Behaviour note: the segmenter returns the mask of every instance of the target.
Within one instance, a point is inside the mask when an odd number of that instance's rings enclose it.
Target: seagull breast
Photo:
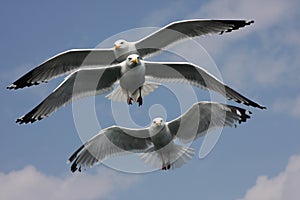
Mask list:
[[[141,63],[136,66],[132,68],[128,68],[126,65],[127,69],[121,71],[123,71],[122,77],[120,79],[120,86],[124,89],[131,93],[134,93],[139,87],[143,86],[143,85],[145,81],[145,65],[142,63]]]
[[[173,137],[168,128],[165,124],[157,125],[158,124],[154,124],[152,125],[151,125],[149,130],[150,132],[151,140],[153,143],[156,150],[160,149],[168,145],[173,139]]]

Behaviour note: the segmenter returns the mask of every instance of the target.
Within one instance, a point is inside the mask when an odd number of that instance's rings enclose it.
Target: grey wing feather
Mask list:
[[[82,97],[95,95],[102,94],[109,91],[113,89],[113,84],[120,78],[121,74],[121,67],[118,65],[112,67],[91,69],[82,69],[72,73],[46,98],[37,106],[32,110],[28,113],[17,119],[16,123],[32,123],[43,118],[49,116],[53,112],[71,102],[77,99]]]
[[[73,162],[71,166],[71,171],[74,172],[77,170],[81,171],[81,167],[91,167],[95,164],[100,162],[113,156],[120,155],[131,152],[134,153],[143,152],[152,145],[150,137],[144,137],[146,132],[148,132],[148,129],[129,129],[121,127],[114,126],[108,128],[101,131],[95,136],[79,148],[68,160],[68,162]],[[144,136],[139,137],[140,133]]]
[[[183,39],[190,37],[195,37],[210,34],[216,34],[214,33],[222,34],[225,32],[230,32],[254,23],[254,21],[238,20],[209,20],[194,19],[190,20],[177,21],[172,23],[162,28],[150,35],[136,42],[136,48],[139,53],[141,57],[147,57],[159,51],[173,43],[177,42]]]
[[[106,66],[111,64],[116,63],[114,54],[113,49],[72,49],[74,50],[69,50],[61,53],[47,60],[37,67],[33,69],[21,77],[9,86],[8,85],[7,89],[17,89],[27,87],[38,84],[42,82],[46,82],[52,79],[70,72],[80,68],[83,66]]]
[[[168,124],[169,129],[173,135],[185,142],[190,142],[206,134],[210,130],[214,128],[229,126],[231,127],[236,125],[238,123],[246,122],[250,117],[251,112],[241,108],[229,105],[219,103],[209,102],[198,102],[192,106],[189,110],[176,119],[172,120]]]
[[[146,68],[146,75],[148,79],[156,81],[167,82],[177,82],[188,83],[195,86],[206,89],[212,90],[222,95],[228,99],[233,100],[239,103],[242,103],[248,106],[256,107],[261,109],[265,109],[265,107],[258,104],[242,95],[236,91],[226,85],[220,81],[215,77],[204,69],[191,63],[183,62],[154,62],[144,61]]]

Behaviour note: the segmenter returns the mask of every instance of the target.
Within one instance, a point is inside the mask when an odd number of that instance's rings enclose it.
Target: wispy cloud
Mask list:
[[[91,175],[87,173],[78,173],[68,175],[61,177],[50,176],[39,171],[33,166],[28,166],[23,169],[17,171],[13,171],[6,174],[4,173],[0,173],[0,199],[10,200],[25,199],[38,200],[42,199],[45,200],[49,199],[54,200],[69,199],[76,200],[87,199],[85,200],[102,199],[106,199],[114,194],[113,193],[129,187],[137,181],[137,176],[122,174],[102,168],[98,170],[96,174]]]
[[[59,83],[59,82],[63,80],[63,78],[58,78],[58,79],[50,81],[50,82],[46,84],[44,83],[39,84],[41,85],[35,86],[31,86],[30,88],[24,87],[26,88],[18,89],[17,91],[11,90],[10,93],[18,92],[19,93],[23,92],[29,94],[31,98],[35,98],[41,100],[41,99],[46,97]],[[8,70],[4,69],[3,73],[0,74],[0,75],[1,80],[7,85],[3,85],[6,87],[8,86],[21,77],[36,67],[38,66],[33,64],[23,64],[21,65],[16,67]]]
[[[267,176],[260,176],[258,177],[255,185],[247,191],[244,197],[239,200],[255,200],[259,199],[268,200],[287,200],[298,199],[300,195],[299,184],[300,186],[300,155],[296,155],[291,157],[284,171],[272,178],[268,178]]]
[[[274,111],[278,113],[283,113],[289,115],[293,117],[300,117],[300,95],[297,96],[293,98],[280,98],[275,101],[272,106]]]
[[[297,11],[296,6],[297,2],[296,0],[292,0],[287,3],[287,2],[280,0],[267,0],[263,2],[258,0],[248,1],[243,1],[225,0],[221,2],[216,0],[214,0],[202,5],[195,13],[191,13],[190,17],[195,17],[204,16],[210,18],[241,19],[252,19],[257,20],[256,24],[256,28],[260,29],[264,29],[268,28],[274,24],[280,22],[283,16],[288,17],[293,15],[293,13]]]
[[[180,20],[182,19],[178,18],[179,16],[183,15],[190,9],[186,3],[185,1],[174,1],[171,3],[166,7],[157,7],[157,9],[152,11],[153,12],[146,13],[146,15],[141,21],[142,26],[155,26],[153,27],[160,26],[164,26],[172,20]]]
[[[300,27],[295,25],[298,21],[299,16],[297,8],[299,3],[295,0],[287,2],[280,0],[267,0],[263,2],[258,0],[250,1],[240,1],[230,0],[218,1],[214,0],[202,4],[197,8],[193,7],[186,10],[186,5],[181,1],[177,1],[173,4],[149,14],[142,22],[147,25],[165,25],[171,20],[178,20],[173,17],[174,10],[178,10],[178,7],[182,7],[184,11],[176,15],[178,18],[181,14],[183,19],[196,18],[221,19],[244,19],[255,20],[254,24],[250,26],[234,32],[220,36],[213,36],[200,39],[200,43],[206,48],[221,70],[225,82],[232,84],[237,88],[252,89],[257,88],[258,85],[265,87],[290,86],[295,87],[300,81],[297,75],[300,71],[298,64],[300,60],[297,55],[300,50],[300,41],[298,36],[300,31]]]
[[[287,86],[284,84],[299,84],[300,80],[295,74],[300,74],[300,68],[298,67],[299,59],[296,53],[300,51],[299,38],[300,27],[295,25],[298,21],[297,1],[289,1],[288,3],[280,0],[273,1],[269,0],[262,2],[257,0],[251,1],[240,1],[227,0],[223,1],[211,1],[200,8],[189,16],[193,18],[203,16],[216,19],[220,18],[229,19],[254,19],[255,23],[249,27],[218,37],[207,37],[201,42],[216,61],[219,66],[222,69],[223,79],[232,81],[232,83],[241,87],[273,86]]]

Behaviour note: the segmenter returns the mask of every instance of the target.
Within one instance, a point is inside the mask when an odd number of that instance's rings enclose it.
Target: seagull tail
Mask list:
[[[111,93],[105,97],[113,101],[120,102],[127,102],[127,95],[125,91],[119,86],[118,87],[114,89]],[[142,87],[142,97],[144,97],[155,90],[155,89],[159,87],[160,85],[161,84],[157,83],[146,81]],[[133,93],[131,97],[135,102],[138,98],[139,96],[139,92],[137,89],[137,91]]]
[[[175,144],[170,144],[165,147],[156,151],[155,152],[154,147],[151,148],[146,152],[141,155],[141,159],[147,164],[157,169],[161,169],[169,164],[171,169],[179,168],[192,158],[194,154],[194,149],[187,147]]]
[[[172,163],[172,167],[173,169],[178,168],[185,164],[186,163],[190,160],[191,160],[194,154],[195,154],[194,149],[188,147],[182,146],[175,144],[174,147],[173,154],[170,155],[172,155],[171,160],[175,160]]]
[[[153,82],[145,81],[144,85],[143,85],[141,93],[142,97],[144,97],[151,93],[152,92],[160,86],[160,84],[158,83]],[[138,99],[139,95],[138,89],[133,95],[132,93],[132,97],[135,102]]]
[[[106,98],[107,98],[113,101],[120,102],[126,102],[127,100],[127,96],[125,91],[123,91],[123,90],[120,86],[116,86],[118,87],[114,89],[111,93],[106,96]]]

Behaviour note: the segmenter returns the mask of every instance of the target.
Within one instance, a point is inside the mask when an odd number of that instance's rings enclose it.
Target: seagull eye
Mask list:
[[[127,59],[130,61],[133,59],[130,57]]]
[[[124,42],[120,42],[120,44],[124,44]]]
[[[161,124],[163,121],[164,120],[160,120]]]

